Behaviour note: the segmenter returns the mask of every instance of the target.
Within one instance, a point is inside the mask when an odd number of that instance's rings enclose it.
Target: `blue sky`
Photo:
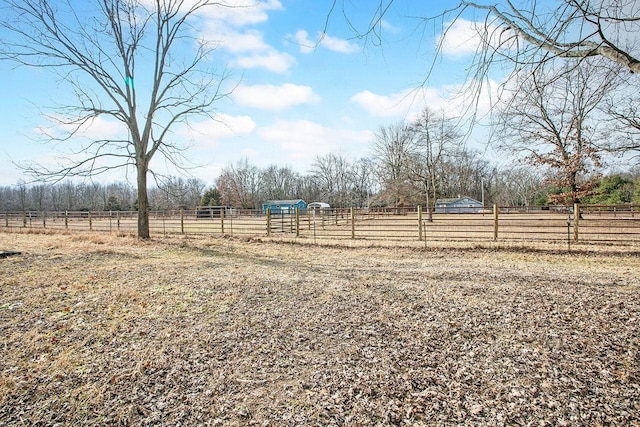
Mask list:
[[[334,11],[321,42],[315,46],[323,33],[331,2],[310,0],[264,0],[256,6],[203,15],[200,29],[203,36],[219,41],[215,60],[231,72],[230,83],[238,84],[233,94],[217,104],[216,120],[204,119],[193,121],[190,128],[177,128],[173,136],[181,145],[190,146],[186,157],[199,167],[190,173],[211,185],[223,167],[245,158],[251,163],[261,167],[273,164],[288,166],[303,173],[309,170],[316,156],[334,152],[357,158],[371,155],[371,143],[377,127],[409,119],[426,105],[434,109],[445,108],[454,115],[462,100],[450,98],[465,78],[466,61],[475,47],[466,20],[453,27],[430,80],[421,85],[432,63],[435,44],[440,35],[434,26],[420,27],[414,16],[434,16],[451,4],[444,1],[397,0],[382,24],[384,40],[382,46],[375,46],[354,38],[354,31],[348,28],[340,10]],[[48,125],[43,115],[54,101],[64,96],[65,86],[59,84],[57,77],[42,69],[16,68],[12,63],[0,62],[1,79],[0,121],[3,132],[0,142],[0,185],[15,185],[19,179],[27,179],[12,162],[34,161],[50,165],[55,151],[68,149],[74,142],[56,147],[39,141],[39,128]],[[364,0],[347,13],[356,26],[364,26],[373,16],[377,0]],[[111,123],[97,121],[87,131],[87,137],[108,135],[115,128]],[[96,179],[103,182],[123,180],[128,175],[119,170]],[[158,158],[152,165],[155,169],[177,175]]]

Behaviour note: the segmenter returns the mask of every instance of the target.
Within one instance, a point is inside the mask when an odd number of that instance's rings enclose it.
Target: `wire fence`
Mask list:
[[[474,212],[429,212],[420,207],[404,208],[367,208],[298,210],[276,212],[227,208],[209,211],[205,214],[200,210],[180,210],[151,212],[149,217],[151,237],[181,234],[257,237],[286,240],[298,240],[316,243],[332,241],[371,242],[390,242],[413,245],[417,242],[508,242],[531,243],[601,244],[625,246],[640,246],[640,205],[586,205],[539,207],[498,207],[479,209]],[[9,231],[36,229],[135,234],[137,230],[137,212],[110,211],[88,212],[55,212],[25,211],[25,212],[0,212],[0,229]]]

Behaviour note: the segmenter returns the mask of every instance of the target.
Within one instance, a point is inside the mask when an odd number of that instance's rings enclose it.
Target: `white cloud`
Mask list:
[[[189,138],[197,146],[203,148],[212,148],[216,147],[221,139],[242,135],[251,134],[256,127],[256,123],[248,116],[234,116],[223,114],[218,114],[212,119],[191,123],[187,126],[185,125],[178,133]]]
[[[216,2],[212,2],[210,6],[202,7],[197,10],[199,15],[208,19],[223,21],[235,26],[240,26],[251,25],[267,21],[268,17],[267,12],[273,10],[284,10],[280,0],[223,0]],[[186,11],[195,5],[199,0],[185,0],[181,6],[181,11]],[[141,3],[152,10],[156,7],[156,0],[141,0]]]
[[[204,8],[205,19],[203,22],[200,37],[203,41],[210,43],[238,57],[230,62],[241,68],[262,68],[275,73],[286,73],[296,60],[291,55],[279,51],[267,43],[262,32],[248,27],[268,21],[268,12],[283,9],[282,5],[279,0],[256,1],[252,0],[228,0],[222,3],[227,6]]]
[[[439,37],[438,43],[441,45],[442,53],[449,56],[458,57],[476,52],[481,42],[480,36],[478,33],[478,23],[462,19],[458,19],[449,26],[447,31]]]
[[[352,96],[350,101],[358,105],[374,116],[379,117],[392,117],[405,118],[419,112],[427,102],[431,105],[443,103],[433,89],[407,90],[389,95],[380,95],[367,90],[358,93]]]
[[[263,68],[269,71],[282,74],[287,72],[292,65],[295,64],[295,58],[289,54],[273,50],[268,52],[238,58],[234,62],[236,65],[242,68]]]
[[[219,48],[227,51],[236,56],[236,59],[232,63],[237,66],[243,68],[262,68],[275,73],[286,73],[295,62],[295,58],[287,53],[278,51],[264,41],[263,33],[254,29],[240,30],[230,27],[224,23],[218,22],[212,22],[208,24],[207,29],[202,35],[204,40],[213,41]]]
[[[296,32],[294,36],[294,40],[298,43],[300,47],[300,51],[303,53],[309,53],[313,51],[317,43],[308,38],[308,32],[301,29]]]
[[[342,53],[352,53],[360,49],[357,45],[352,43],[347,40],[330,36],[325,33],[318,33],[318,37],[317,41],[311,40],[307,31],[299,29],[292,38],[299,44],[301,53],[309,53],[313,51],[315,47],[320,46],[335,52]]]
[[[120,121],[106,119],[105,117],[101,116],[87,122],[86,126],[83,127],[81,135],[87,138],[95,140],[99,139],[118,138],[125,134],[124,126]]]
[[[0,170],[0,183],[5,183],[5,185],[10,185],[7,183],[17,183],[19,180],[24,178],[20,172],[19,172],[17,167],[9,168],[11,167],[2,167]]]
[[[394,25],[387,21],[383,19],[381,22],[381,25],[382,29],[388,32],[393,34],[397,34],[401,33],[402,29],[401,27],[397,26]]]
[[[500,84],[492,79],[483,84],[480,95],[477,95],[477,88],[468,91],[468,86],[456,85],[445,86],[438,88],[422,87],[389,95],[376,94],[370,91],[362,91],[352,96],[350,101],[357,104],[375,117],[395,117],[399,119],[412,120],[418,115],[423,108],[427,107],[433,110],[446,112],[447,116],[458,117],[472,111],[480,116],[488,112],[491,107],[491,103],[497,99],[496,92]],[[477,100],[472,98],[477,96]]]
[[[268,110],[281,110],[289,108],[293,106],[318,102],[319,98],[313,91],[311,87],[292,84],[285,84],[280,86],[268,85],[241,86],[235,89],[232,96],[239,105],[253,107]]]
[[[219,47],[223,48],[232,53],[261,52],[268,51],[272,49],[263,39],[263,34],[258,31],[252,30],[248,30],[244,33],[228,29],[226,33],[218,35],[220,38]]]
[[[279,0],[227,0],[219,3],[222,5],[218,7],[207,7],[202,9],[202,13],[209,19],[213,19],[218,21],[222,21],[230,25],[239,27],[243,26],[252,25],[268,21],[268,11],[283,10],[283,6]]]
[[[121,122],[114,120],[110,120],[102,116],[94,118],[85,122],[79,127],[73,124],[67,124],[69,118],[54,115],[50,115],[47,119],[50,125],[41,127],[34,130],[36,134],[46,138],[65,138],[74,132],[74,139],[85,139],[90,141],[124,139],[126,138],[126,129]]]
[[[482,22],[471,21],[460,18],[449,25],[447,31],[438,38],[437,42],[441,45],[441,49],[443,54],[452,58],[459,58],[470,54],[474,54],[482,46],[483,40],[488,33],[492,46],[498,46],[507,47],[511,44],[505,42],[509,37],[513,36],[513,32],[509,31],[503,31],[500,27]]]
[[[195,169],[192,172],[197,178],[203,180],[208,186],[214,184],[217,179],[220,175],[224,166],[223,164],[213,163],[207,163],[203,165],[200,165]]]
[[[345,147],[360,148],[370,142],[372,138],[371,132],[329,128],[307,120],[299,120],[297,121],[279,121],[270,126],[259,128],[258,133],[265,141],[275,143],[284,151],[287,158],[292,160],[305,162],[309,164],[315,156],[339,151]]]
[[[258,156],[259,154],[260,153],[256,150],[252,148],[245,148],[240,151],[240,158],[254,158]]]
[[[358,50],[359,48],[356,44],[351,43],[347,40],[334,37],[324,34],[325,35],[321,38],[320,45],[332,51],[343,53],[352,53]]]

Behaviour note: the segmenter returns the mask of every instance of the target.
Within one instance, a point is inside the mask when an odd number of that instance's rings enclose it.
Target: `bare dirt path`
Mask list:
[[[635,254],[574,254],[478,249],[460,250],[321,247],[219,239],[173,239],[139,242],[131,238],[90,235],[50,235],[0,234],[0,249],[20,251],[20,255],[0,259],[0,425],[380,425],[640,425],[640,261]]]

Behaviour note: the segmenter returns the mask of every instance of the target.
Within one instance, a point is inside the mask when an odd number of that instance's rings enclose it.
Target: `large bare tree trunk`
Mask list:
[[[147,168],[146,164],[139,164],[137,167],[137,184],[138,206],[138,237],[141,239],[150,239],[149,222],[149,202],[147,188]]]

